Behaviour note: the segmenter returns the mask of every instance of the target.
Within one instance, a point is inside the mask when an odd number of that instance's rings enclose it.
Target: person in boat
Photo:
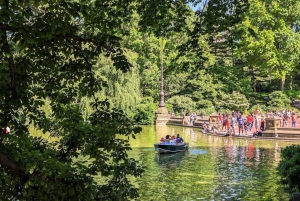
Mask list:
[[[177,141],[175,135],[173,134],[170,141],[171,144],[176,144]]]
[[[165,143],[165,138],[163,136],[160,140],[160,143],[163,144]]]
[[[165,144],[170,144],[170,135],[166,135],[165,140]]]
[[[176,143],[179,144],[184,142],[183,138],[179,135],[181,134],[177,134]]]

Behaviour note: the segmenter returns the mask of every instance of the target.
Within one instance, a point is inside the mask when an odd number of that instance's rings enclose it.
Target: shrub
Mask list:
[[[211,108],[213,105],[211,101],[209,100],[202,99],[202,100],[197,101],[196,105],[197,109],[202,108]]]
[[[249,112],[253,114],[255,110],[256,109],[257,109],[262,113],[266,113],[264,112],[268,109],[267,108],[265,105],[257,104],[255,106],[254,104],[251,108],[250,106]]]
[[[136,123],[142,125],[153,124],[155,116],[155,110],[157,109],[158,105],[154,103],[153,102],[153,98],[151,97],[144,97],[142,101],[137,108],[137,111],[134,117],[134,119]]]
[[[249,108],[249,103],[245,95],[242,94],[234,91],[232,94],[221,94],[221,99],[216,101],[216,105],[218,108],[222,108],[230,110],[240,111],[243,112]]]
[[[298,99],[300,98],[300,91],[292,90],[285,90],[284,92],[287,96],[287,97],[291,98]]]
[[[292,146],[288,146],[281,150],[281,160],[277,168],[279,174],[281,178],[280,177],[280,182],[285,185],[286,189],[286,190],[291,196],[295,193],[299,193],[300,191],[300,145],[290,145]]]
[[[171,104],[173,108],[173,111],[177,114],[187,113],[195,111],[196,107],[196,104],[191,98],[183,96],[173,96],[173,97],[167,100],[167,104]]]
[[[201,114],[202,111],[203,115],[208,116],[213,113],[216,113],[216,111],[214,107],[205,107],[207,108],[202,108],[197,111],[198,116],[200,114]]]
[[[266,107],[270,110],[271,109],[275,110],[277,109],[281,109],[290,107],[290,103],[291,103],[290,99],[288,98],[286,94],[285,94],[281,91],[273,91],[269,96],[268,107]]]

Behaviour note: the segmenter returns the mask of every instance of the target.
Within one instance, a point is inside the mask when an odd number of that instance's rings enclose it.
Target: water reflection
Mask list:
[[[179,167],[183,159],[187,154],[186,152],[177,152],[179,153],[169,154],[156,154],[155,158],[155,162],[156,160],[157,164],[159,164],[161,168],[165,168],[169,169],[169,168],[171,169]]]
[[[260,141],[248,139],[238,139],[226,137],[219,137],[200,133],[200,130],[183,127],[179,127],[161,126],[162,127],[144,127],[144,132],[137,137],[137,141],[131,141],[135,148],[132,155],[137,158],[148,167],[143,177],[137,180],[136,183],[139,188],[140,200],[287,200],[288,196],[283,192],[282,187],[277,182],[278,178],[275,170],[280,159],[280,149],[293,143],[289,142],[273,141]],[[168,155],[158,155],[155,151],[153,145],[156,142],[163,136],[172,133],[179,133],[190,144],[190,148],[188,152]]]

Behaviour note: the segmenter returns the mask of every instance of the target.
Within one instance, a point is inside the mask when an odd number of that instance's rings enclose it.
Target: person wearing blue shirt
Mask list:
[[[244,120],[242,116],[241,115],[238,119],[239,131],[239,136],[240,134],[240,130],[242,130],[242,135],[243,133],[244,127],[243,129],[244,125]]]
[[[177,133],[177,137],[176,140],[177,144],[184,142],[183,141],[182,137],[178,134]]]

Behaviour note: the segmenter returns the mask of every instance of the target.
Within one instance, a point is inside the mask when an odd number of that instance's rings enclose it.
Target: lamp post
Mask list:
[[[166,43],[166,40],[162,38],[161,39],[161,77],[160,92],[160,100],[159,107],[163,107],[165,106],[164,99],[164,90],[163,92],[164,88],[163,90],[164,85],[163,70],[163,58],[164,60],[163,55],[164,57],[163,50]]]
[[[156,113],[156,124],[159,125],[164,125],[168,122],[170,117],[169,116],[167,108],[165,107],[164,96],[164,86],[163,69],[163,58],[164,60],[163,50],[166,43],[166,39],[165,39],[161,37],[160,40],[160,44],[161,64],[161,76],[160,81],[161,79],[160,86],[160,91],[159,96],[160,94],[160,99],[159,106]]]

